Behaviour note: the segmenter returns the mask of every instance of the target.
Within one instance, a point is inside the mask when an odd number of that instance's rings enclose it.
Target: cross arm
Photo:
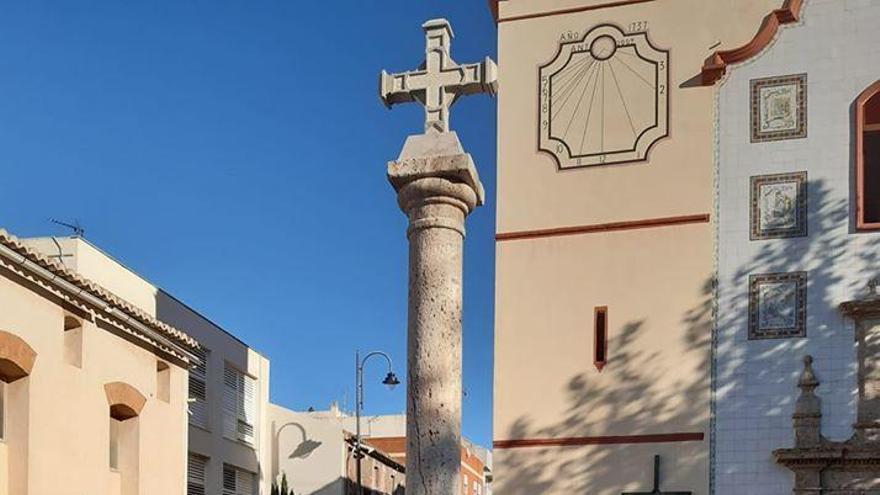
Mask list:
[[[482,62],[473,64],[466,64],[442,70],[439,83],[447,92],[459,96],[482,93],[487,93],[493,96],[497,94],[498,80],[496,63],[487,56]],[[430,75],[422,69],[422,71],[391,74],[383,70],[380,75],[379,86],[380,99],[389,109],[392,105],[417,101],[416,95],[420,92],[424,92],[430,83],[425,79]]]
[[[447,90],[458,96],[481,93],[487,93],[492,96],[496,95],[498,86],[497,67],[496,63],[487,56],[482,62],[473,64],[464,64],[453,69],[449,69],[443,72],[459,72],[460,76],[460,80],[458,84],[454,84],[447,86]]]
[[[413,88],[409,81],[410,77],[409,73],[390,74],[384,70],[381,71],[379,83],[379,91],[380,97],[384,105],[389,108],[394,104],[411,102],[415,101],[414,94],[416,90],[422,90],[425,88]]]

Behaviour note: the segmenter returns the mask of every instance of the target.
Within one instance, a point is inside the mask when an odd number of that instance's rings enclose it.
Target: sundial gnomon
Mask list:
[[[660,455],[654,455],[653,476],[653,486],[651,492],[625,492],[621,495],[693,495],[691,491],[686,492],[680,491],[669,492],[660,490]]]
[[[602,24],[578,38],[561,40],[555,59],[539,68],[539,149],[554,156],[560,168],[619,163],[645,160],[652,145],[668,134],[668,51],[656,48],[649,40],[646,31],[626,33],[616,25]]]

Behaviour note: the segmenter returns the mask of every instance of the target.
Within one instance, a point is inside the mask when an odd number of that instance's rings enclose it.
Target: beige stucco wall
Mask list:
[[[496,251],[494,440],[545,439],[703,432],[705,441],[694,442],[509,449],[497,449],[494,455],[495,490],[504,494],[571,493],[617,494],[626,489],[650,489],[653,454],[663,456],[663,490],[709,491],[709,384],[711,328],[712,223],[497,242]],[[751,39],[766,14],[782,5],[782,0],[659,0],[498,24],[499,63],[497,233],[504,233],[713,213],[715,89],[696,85],[703,62],[713,49],[735,47]],[[635,21],[646,22],[650,40],[660,49],[669,49],[669,137],[654,145],[648,161],[559,171],[552,157],[538,152],[538,67],[555,57],[561,33],[576,30],[581,36],[598,23],[615,23],[625,28]],[[500,2],[500,18],[611,3],[579,0],[508,0]],[[593,366],[593,312],[595,306],[608,306],[609,330],[608,363],[601,373]]]
[[[173,364],[170,369],[170,397],[168,403],[155,399],[157,358],[153,353],[87,321],[83,324],[83,356],[81,368],[64,363],[63,330],[65,310],[55,302],[8,278],[3,271],[0,275],[0,328],[21,337],[38,355],[31,375],[8,386],[7,409],[10,413],[7,440],[10,447],[26,438],[26,461],[10,453],[8,461],[9,467],[10,495],[54,493],[76,495],[87,493],[114,493],[115,476],[109,468],[109,407],[104,387],[106,383],[123,382],[132,386],[148,399],[137,420],[139,433],[139,494],[183,493],[185,488],[187,371]]]
[[[207,489],[209,493],[219,493],[222,488],[222,471],[224,463],[255,473],[259,481],[260,493],[269,493],[272,478],[265,467],[271,451],[271,432],[267,425],[269,393],[269,360],[249,347],[239,339],[184,303],[162,290],[97,247],[82,238],[60,237],[25,239],[24,243],[49,256],[60,255],[65,265],[139,307],[152,316],[182,330],[194,338],[209,351],[207,385],[208,407],[208,429],[190,426],[188,433],[188,450],[207,457]],[[256,379],[257,387],[257,421],[255,425],[255,445],[251,446],[224,438],[222,428],[223,374],[226,363]]]
[[[9,488],[8,451],[7,446],[5,442],[0,441],[0,480],[7,480],[7,482],[0,482],[0,495],[9,495]]]
[[[703,252],[712,235],[703,224],[674,228],[502,243],[497,248],[497,262],[506,268],[498,272],[496,296],[501,309],[496,316],[496,383],[494,435],[498,439],[646,434],[703,430],[707,415],[710,295],[705,289],[713,264]],[[600,373],[593,365],[593,307],[608,306],[608,363]]]
[[[679,87],[698,74],[713,45],[730,46],[746,42],[756,32],[764,15],[781,5],[781,0],[656,0],[651,2],[562,15],[499,23],[498,30],[499,77],[498,116],[497,232],[505,232],[708,212],[712,203],[712,179],[714,144],[714,95],[712,87]],[[553,158],[537,151],[538,67],[555,57],[560,33],[571,31],[584,33],[596,24],[613,23],[625,27],[634,21],[647,21],[650,40],[660,48],[670,50],[669,137],[654,146],[649,162],[604,166],[557,172]],[[502,14],[511,11],[535,13],[597,2],[533,0],[509,0],[501,2]]]
[[[305,413],[291,411],[282,407],[269,404],[269,421],[274,436],[277,440],[272,457],[271,471],[273,477],[280,479],[281,473],[286,473],[290,487],[298,494],[311,495],[344,495],[345,457],[344,431],[340,417],[327,414]]]
[[[157,288],[137,275],[124,265],[97,247],[81,238],[73,237],[42,237],[38,238],[22,239],[22,243],[41,253],[64,263],[66,267],[79,273],[105,288],[151,315],[155,315]]]

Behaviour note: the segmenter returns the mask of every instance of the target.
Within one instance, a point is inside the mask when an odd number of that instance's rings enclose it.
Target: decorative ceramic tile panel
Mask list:
[[[794,75],[751,80],[751,142],[762,142],[802,138],[807,137],[807,74]]]
[[[750,240],[760,240],[779,238],[802,237],[807,235],[807,171],[791,173],[756,176],[751,177],[750,208]]]
[[[779,30],[771,45],[749,61],[729,68],[723,84],[717,85],[717,172],[716,249],[718,280],[715,317],[713,424],[714,486],[705,495],[776,495],[792,493],[794,476],[774,463],[771,451],[794,442],[790,420],[797,398],[795,385],[802,368],[802,358],[808,354],[815,356],[822,384],[817,391],[825,408],[821,425],[830,439],[850,438],[856,418],[857,379],[853,367],[858,355],[853,339],[853,323],[842,317],[835,303],[849,300],[877,270],[876,260],[880,258],[880,233],[852,233],[852,104],[859,93],[878,79],[877,63],[865,63],[880,56],[880,0],[808,0],[799,21]],[[805,338],[749,340],[748,274],[791,272],[808,268],[808,327]],[[752,242],[748,233],[750,176],[808,170],[808,237]],[[766,76],[808,73],[808,138],[752,144],[751,82]],[[783,6],[780,0],[770,7]]]
[[[749,340],[762,339],[800,337],[806,336],[805,328],[806,310],[806,295],[807,273],[803,272],[755,274],[749,277]]]

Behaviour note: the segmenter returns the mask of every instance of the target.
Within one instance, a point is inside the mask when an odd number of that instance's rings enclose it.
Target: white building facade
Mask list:
[[[781,27],[770,43],[748,60],[729,68],[717,87],[717,106],[717,287],[713,390],[713,493],[761,495],[792,493],[792,472],[773,462],[773,450],[793,446],[792,417],[805,355],[813,355],[813,366],[821,384],[816,391],[823,403],[822,431],[829,440],[848,440],[856,418],[857,364],[853,322],[838,311],[839,304],[858,298],[870,280],[878,275],[877,262],[880,251],[880,231],[859,227],[859,181],[856,136],[865,131],[856,125],[859,96],[880,79],[880,29],[880,3],[872,0],[806,0],[797,21]]]

